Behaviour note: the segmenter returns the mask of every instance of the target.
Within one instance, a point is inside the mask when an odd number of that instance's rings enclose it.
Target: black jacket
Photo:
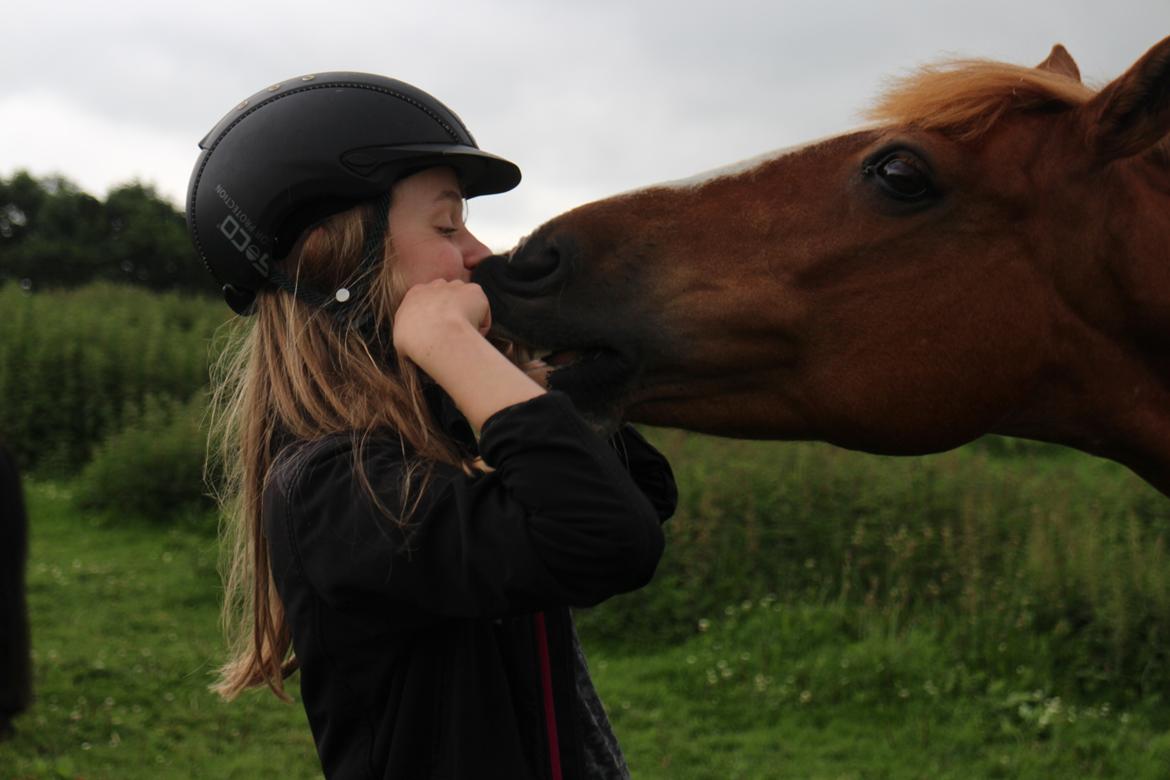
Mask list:
[[[338,436],[303,446],[279,461],[264,497],[263,513],[275,583],[286,609],[301,670],[302,696],[325,773],[332,778],[543,778],[549,775],[549,745],[535,612],[544,614],[558,747],[565,780],[581,777],[581,733],[575,715],[569,606],[590,606],[649,582],[664,548],[660,522],[672,513],[677,495],[668,464],[629,426],[609,445],[589,429],[566,396],[553,392],[496,413],[484,424],[479,445],[483,459],[496,471],[471,477],[443,466],[425,492],[405,532],[386,519],[355,479],[350,437]],[[362,460],[381,502],[395,514],[400,510],[404,456],[397,438],[368,441]]]
[[[0,442],[0,742],[10,732],[9,721],[28,708],[32,699],[32,676],[25,582],[28,538],[28,519],[24,505],[22,483],[15,459]]]

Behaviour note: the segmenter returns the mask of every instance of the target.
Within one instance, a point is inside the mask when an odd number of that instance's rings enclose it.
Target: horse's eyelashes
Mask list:
[[[913,153],[905,150],[899,150],[882,155],[874,161],[868,162],[862,168],[863,176],[872,177],[878,182],[883,192],[897,199],[905,201],[920,201],[931,197],[936,193],[927,165]]]

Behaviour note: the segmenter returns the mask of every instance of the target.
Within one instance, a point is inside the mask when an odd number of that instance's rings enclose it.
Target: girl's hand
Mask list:
[[[394,345],[399,354],[410,359],[446,391],[474,428],[479,429],[492,414],[506,407],[543,394],[546,390],[518,368],[485,338],[491,324],[490,307],[486,296],[478,285],[459,281],[436,280],[410,288],[404,297],[395,315],[393,326]]]
[[[491,325],[490,307],[486,296],[477,284],[454,280],[439,279],[410,288],[405,295],[395,315],[393,325],[393,343],[398,352],[420,364],[426,363],[429,356],[442,347],[443,342],[464,332],[469,325],[481,336],[486,335]]]

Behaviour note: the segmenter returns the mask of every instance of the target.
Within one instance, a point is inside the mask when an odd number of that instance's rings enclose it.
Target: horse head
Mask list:
[[[1058,442],[1124,462],[1164,490],[1170,489],[1170,46],[1168,37],[1100,92],[1082,85],[1076,63],[1060,45],[1035,69],[985,61],[962,61],[923,69],[880,98],[864,128],[679,182],[648,187],[581,206],[547,222],[507,255],[481,264],[476,277],[488,293],[500,336],[526,345],[547,364],[547,381],[604,424],[620,418],[737,437],[821,440],[874,453],[915,454],[951,449],[988,432]]]

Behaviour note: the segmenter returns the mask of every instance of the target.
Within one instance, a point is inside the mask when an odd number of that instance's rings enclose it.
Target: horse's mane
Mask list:
[[[1094,95],[1094,91],[1072,78],[1052,71],[1018,66],[986,60],[958,60],[920,68],[914,73],[895,82],[866,114],[877,122],[913,125],[924,129],[941,131],[963,140],[973,140],[985,134],[1006,114],[1016,112],[1063,110],[1081,105]]]

